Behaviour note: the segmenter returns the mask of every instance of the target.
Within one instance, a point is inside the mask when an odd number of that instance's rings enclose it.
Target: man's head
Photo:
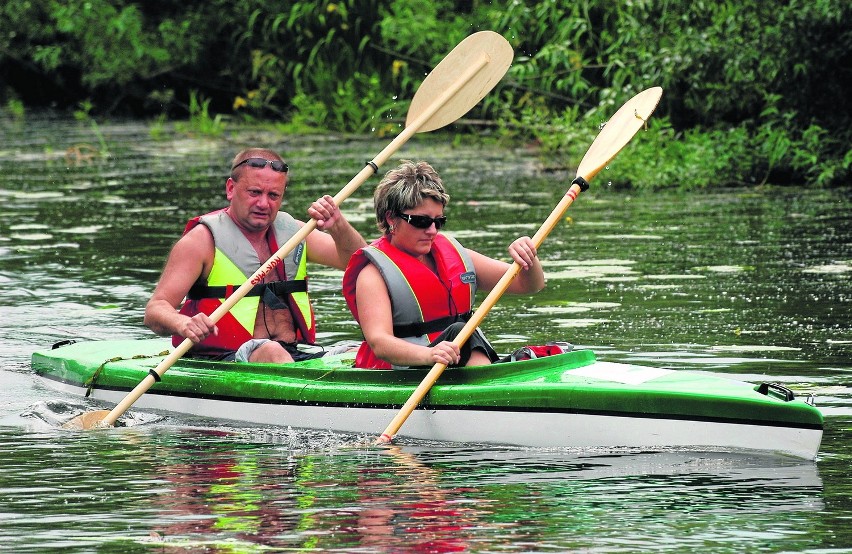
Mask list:
[[[274,170],[282,173],[286,176],[288,174],[289,168],[280,155],[273,151],[268,149],[258,148],[247,148],[236,154],[231,164],[231,179],[238,181],[241,176],[252,169],[262,168],[266,166],[271,166]]]
[[[240,152],[235,156],[231,165],[231,175],[226,184],[226,195],[230,203],[229,213],[236,223],[245,230],[251,232],[265,231],[274,220],[281,206],[288,179],[288,166],[277,153],[271,150],[259,148],[249,148]]]
[[[451,197],[446,192],[440,177],[430,164],[424,161],[414,162],[404,159],[398,167],[387,172],[377,187],[374,193],[374,200],[377,225],[380,231],[384,234],[388,233],[389,227],[387,220],[388,214],[392,217],[419,206],[424,200],[431,199],[446,207]]]

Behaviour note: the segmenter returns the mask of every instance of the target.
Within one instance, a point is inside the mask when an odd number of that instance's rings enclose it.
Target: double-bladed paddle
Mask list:
[[[595,139],[579,165],[576,176],[567,192],[532,238],[534,245],[538,248],[579,194],[588,188],[588,182],[616,156],[646,122],[656,107],[662,94],[661,87],[653,87],[636,95],[623,105],[607,123]],[[437,363],[430,370],[395,417],[375,442],[381,444],[390,442],[408,417],[422,400],[447,366],[442,363]],[[520,264],[515,261],[488,295],[453,341],[459,347],[466,341],[506,290],[520,270]]]
[[[334,198],[335,203],[339,206],[415,133],[438,129],[454,121],[469,111],[492,89],[508,70],[514,55],[511,45],[500,35],[491,31],[483,31],[471,35],[457,45],[426,77],[413,98],[407,115],[405,129],[355,176]],[[165,372],[193,346],[192,340],[186,339],[167,356],[118,404],[111,411],[101,410],[85,413],[70,420],[63,427],[74,429],[89,429],[95,427],[110,427],[141,396],[160,379]],[[215,324],[284,258],[316,228],[316,221],[311,219],[209,316]]]

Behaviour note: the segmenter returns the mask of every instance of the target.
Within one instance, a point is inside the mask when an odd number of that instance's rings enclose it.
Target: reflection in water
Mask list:
[[[453,495],[442,489],[439,473],[421,464],[411,455],[394,446],[381,451],[347,450],[332,455],[304,453],[280,459],[268,450],[249,447],[220,450],[212,457],[206,445],[195,444],[190,447],[160,448],[157,453],[162,465],[160,473],[168,483],[169,493],[157,498],[158,509],[168,523],[151,530],[164,542],[204,541],[206,537],[229,536],[241,542],[278,548],[363,548],[436,552],[465,551],[467,547],[461,529],[472,528],[475,505],[454,504],[447,498]],[[206,433],[218,443],[227,442],[229,433]]]
[[[86,459],[87,471],[100,474],[118,458],[135,472],[112,473],[111,495],[119,496],[101,509],[136,515],[125,540],[136,542],[156,541],[180,547],[255,546],[294,549],[363,549],[373,551],[457,552],[474,550],[479,543],[493,549],[524,551],[546,542],[552,548],[663,548],[674,527],[692,538],[679,544],[700,548],[756,538],[771,531],[774,543],[791,550],[812,543],[797,530],[803,525],[813,525],[823,507],[822,484],[815,465],[777,458],[679,452],[659,453],[578,453],[521,449],[410,447],[365,448],[336,442],[329,450],[302,450],[292,440],[330,440],[324,436],[284,435],[266,444],[238,440],[243,430],[161,431],[150,434],[116,433],[94,439],[102,447]],[[52,517],[62,519],[70,496],[85,510],[87,502],[74,493],[57,491],[51,504],[40,505]],[[20,467],[4,478],[9,491],[16,491]],[[71,468],[65,477],[74,479],[81,468]]]
[[[677,543],[704,547],[739,542],[752,533],[771,535],[771,543],[790,551],[818,543],[819,538],[799,532],[817,524],[824,506],[823,485],[815,465],[781,458],[697,453],[587,452],[483,447],[397,446],[382,448],[355,446],[329,434],[289,432],[275,435],[253,429],[178,429],[148,426],[146,431],[125,429],[102,432],[17,434],[0,431],[0,439],[16,438],[15,453],[4,451],[0,514],[16,513],[13,534],[9,525],[0,526],[0,541],[9,546],[48,545],[56,548],[155,542],[182,548],[254,547],[337,550],[441,552],[471,551],[485,544],[489,550],[526,551],[544,546],[559,550],[593,547],[605,549],[664,548],[674,532],[682,534]],[[45,464],[32,465],[33,456],[51,460],[74,459],[74,464],[63,463],[61,472]],[[72,520],[77,527],[77,514],[86,514],[85,525],[68,534]]]

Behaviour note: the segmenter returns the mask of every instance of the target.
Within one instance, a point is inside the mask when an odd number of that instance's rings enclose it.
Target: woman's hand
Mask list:
[[[510,244],[508,248],[509,253],[513,260],[519,264],[523,270],[529,270],[533,265],[537,258],[537,251],[530,237],[524,236],[517,239]]]
[[[430,363],[433,364],[440,363],[449,366],[458,364],[460,360],[460,349],[456,344],[450,341],[444,341],[432,347],[428,347],[430,358]]]

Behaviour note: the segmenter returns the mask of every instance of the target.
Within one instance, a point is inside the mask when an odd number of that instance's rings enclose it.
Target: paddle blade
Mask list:
[[[652,87],[636,95],[625,103],[609,120],[594,141],[578,166],[577,176],[589,181],[614,158],[644,125],[657,106],[663,92],[661,87]]]
[[[505,74],[512,62],[514,55],[513,49],[506,39],[492,31],[481,31],[471,35],[457,45],[429,74],[420,86],[411,102],[406,121],[406,126],[410,125],[422,115],[433,103],[435,97],[447,90],[458,81],[459,77],[472,67],[482,66],[472,78],[418,128],[417,132],[428,132],[448,125],[472,109],[496,84]]]
[[[104,419],[110,412],[109,410],[96,410],[98,411],[87,412],[73,418],[62,425],[62,429],[73,430],[87,430],[97,428],[108,427],[108,425],[103,425],[102,423]]]

